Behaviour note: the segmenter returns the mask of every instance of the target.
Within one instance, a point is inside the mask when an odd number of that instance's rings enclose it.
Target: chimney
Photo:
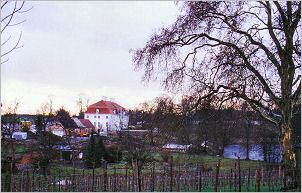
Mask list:
[[[102,100],[107,101],[107,97],[106,96],[102,96]]]

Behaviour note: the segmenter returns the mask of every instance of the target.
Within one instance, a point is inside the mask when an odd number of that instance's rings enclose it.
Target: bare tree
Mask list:
[[[279,127],[282,135],[281,141],[283,149],[283,161],[288,170],[287,176],[291,182],[299,181],[294,174],[297,166],[297,157],[293,145],[294,138],[291,120],[294,113],[293,106],[301,100],[301,18],[301,2],[296,1],[292,2],[204,2],[184,2],[182,13],[171,27],[163,28],[152,36],[144,48],[136,50],[133,58],[136,68],[143,68],[145,72],[145,80],[151,80],[157,71],[164,75],[164,83],[167,89],[174,89],[180,86],[186,86],[201,96],[200,100],[206,97],[214,95],[222,101],[227,101],[233,99],[238,99],[246,101],[256,111],[268,120]],[[278,109],[278,114],[272,110]]]
[[[53,103],[54,95],[50,94],[52,95],[48,95],[48,100],[47,104],[49,111],[49,115],[53,115],[54,114],[53,109]]]
[[[3,52],[2,54],[1,52],[1,65],[9,60],[7,56],[13,51],[15,50],[23,47],[23,44],[21,44],[22,32],[22,30],[19,34],[17,40],[13,40],[11,35],[6,34],[7,29],[10,27],[14,26],[19,25],[26,21],[25,19],[20,20],[19,16],[32,9],[33,7],[26,9],[24,5],[25,5],[25,1],[2,1],[1,4],[1,37],[5,36],[5,40],[1,41],[1,48]]]
[[[171,97],[166,96],[156,97],[154,104],[155,102],[156,106],[153,115],[152,121],[154,126],[159,129],[159,135],[161,143],[165,143],[175,141],[176,137],[176,133],[180,130],[181,124],[179,117],[177,117],[177,107],[175,103],[173,101]]]
[[[84,113],[87,109],[89,105],[90,98],[85,96],[84,94],[79,94],[78,98],[76,102],[77,105],[79,109],[79,116],[80,118],[84,118]]]
[[[52,108],[52,102],[53,104],[52,98],[49,102],[43,103],[37,111],[37,114],[41,116],[43,120],[43,128],[40,128],[44,131],[46,131],[46,127],[48,122],[49,122],[49,118],[50,120],[54,115],[52,113],[53,109]]]
[[[246,155],[246,159],[249,160],[249,154],[251,150],[252,146],[252,143],[256,141],[254,139],[253,141],[253,136],[252,130],[254,129],[255,131],[255,127],[253,127],[253,113],[246,102],[244,102],[241,107],[240,112],[241,110],[241,114],[239,118],[238,116],[238,122],[237,122],[239,126],[240,136],[238,136],[241,140],[241,144],[245,147]]]
[[[203,150],[204,152],[208,152],[208,148],[209,144],[208,145],[210,138],[210,131],[213,129],[212,124],[210,124],[215,118],[216,112],[212,103],[213,103],[212,99],[211,98],[207,98],[205,99],[204,99],[196,110],[195,113],[195,118],[197,121],[198,127],[197,131],[197,135],[202,142]]]
[[[15,143],[13,137],[13,133],[19,129],[18,124],[19,122],[17,117],[17,113],[20,106],[20,101],[16,99],[13,105],[7,107],[3,116],[1,116],[1,128],[2,136],[7,136],[7,138],[3,138],[2,140],[3,142],[8,144],[9,151],[10,153],[9,157],[6,158],[9,163],[9,168],[7,177],[6,182],[7,180],[8,184],[7,188],[9,188],[8,191],[11,191],[12,175],[13,172],[15,167]],[[4,147],[3,147],[1,148],[6,148]]]

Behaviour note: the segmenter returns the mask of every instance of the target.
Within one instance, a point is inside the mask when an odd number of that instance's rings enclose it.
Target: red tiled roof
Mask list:
[[[23,155],[21,162],[21,164],[29,164],[33,162],[35,158],[38,158],[40,156],[39,153],[35,152],[29,152],[31,153],[27,153]]]
[[[96,113],[96,109],[99,109],[99,114],[114,114],[113,111],[121,111],[126,109],[116,103],[110,101],[106,101],[102,100],[89,106],[86,112],[87,113]]]
[[[82,124],[87,128],[94,128],[94,125],[87,119],[79,119]]]

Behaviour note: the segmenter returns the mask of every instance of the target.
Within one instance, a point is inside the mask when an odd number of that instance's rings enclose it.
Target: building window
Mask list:
[[[96,118],[96,116],[93,117]]]
[[[100,118],[100,116],[97,117]]]
[[[98,124],[98,128],[101,128],[101,125],[99,121]]]
[[[96,109],[96,113],[99,113],[99,109]]]
[[[89,118],[88,114],[86,117],[87,118]]]
[[[96,122],[94,122],[94,126],[96,127]]]
[[[106,119],[108,119],[108,116],[106,116]]]
[[[106,126],[108,129],[109,125],[108,122],[106,122]]]

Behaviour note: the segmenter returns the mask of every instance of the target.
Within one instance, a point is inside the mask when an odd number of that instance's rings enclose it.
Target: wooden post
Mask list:
[[[137,184],[138,186],[137,181],[137,160],[133,160],[133,190],[131,191],[136,192],[138,191],[137,188]]]
[[[93,162],[93,166],[92,177],[92,187],[91,191],[95,191],[95,188],[94,190],[95,187],[94,188],[95,185],[95,162]]]
[[[83,178],[82,182],[84,183],[82,183],[84,187],[83,188],[81,191],[85,191],[85,186],[86,186],[85,182],[86,184],[85,179],[85,171],[83,168],[82,173],[82,180]]]
[[[199,164],[199,172],[198,170],[199,176],[198,189],[199,192],[203,191],[202,190],[202,176],[201,167]]]
[[[238,181],[239,188],[239,192],[241,192],[241,174],[240,161],[240,157],[238,157],[238,173],[239,183]]]
[[[155,168],[155,164],[153,161],[152,170],[152,190],[150,191],[154,192],[155,190],[155,170],[154,172]]]
[[[141,179],[140,172],[141,168],[140,167],[139,160],[136,160],[137,175],[137,180],[138,192],[141,192]]]
[[[170,159],[170,192],[174,191],[173,190],[173,156],[171,156]]]
[[[10,161],[10,165],[9,178],[9,185],[8,187],[9,189],[8,188],[9,192],[12,192],[12,185],[13,171],[13,164],[14,166],[13,162],[13,158],[10,158],[9,161]],[[12,145],[13,147],[13,142]]]
[[[223,182],[224,192],[226,192],[226,175],[224,171],[224,177],[223,175],[224,181]]]
[[[216,167],[216,177],[215,188],[215,192],[218,192],[218,187],[219,179],[219,175],[220,163],[221,159],[219,159],[217,164]]]
[[[271,182],[272,174],[271,176],[272,172],[271,168],[268,172],[268,187],[270,192],[271,188]]]
[[[165,169],[166,170],[164,165],[164,172],[162,176],[163,177],[162,184],[163,182],[162,187],[162,192],[166,191],[165,190],[165,179],[166,173]]]
[[[104,163],[103,167],[104,165],[104,189],[105,193],[107,190],[107,161],[104,161],[103,165]]]
[[[136,192],[136,176],[135,178],[136,174],[135,164],[133,160],[133,164],[132,179],[132,192]]]
[[[284,188],[287,188],[287,174],[286,176],[287,172],[286,167],[283,167],[283,174],[282,172],[283,184]],[[286,191],[286,190],[285,189],[285,191]]]
[[[237,190],[237,162],[235,162],[235,169],[234,173],[235,177],[234,182],[235,180],[235,193]]]
[[[75,171],[75,164],[73,159],[73,175],[72,180],[73,178],[72,182],[73,186],[72,184],[73,192],[75,192],[76,183],[75,182],[75,174],[76,176]],[[74,160],[74,157],[73,158]]]
[[[277,170],[275,167],[273,170],[272,177],[273,175],[271,182],[271,186],[273,192],[274,190],[277,179],[276,178],[277,174]]]
[[[265,184],[264,181],[264,169],[262,165],[261,172],[261,178],[262,184],[261,182],[262,186],[262,192],[264,189]]]
[[[180,172],[181,168],[180,170],[180,165],[178,162],[178,176],[177,181],[178,179],[177,188],[177,192],[178,192],[182,191],[180,189],[180,182],[181,184],[180,175],[181,170]]]
[[[55,181],[56,177],[54,175],[52,178],[52,185],[53,183],[52,190],[55,191],[56,191],[56,183],[55,185],[56,179]]]
[[[250,190],[250,168],[248,168],[248,176],[247,189],[248,193]]]
[[[116,192],[117,183],[116,174],[116,168],[114,165],[114,176],[113,187],[113,191]]]
[[[33,170],[32,175],[32,190],[34,193],[35,189],[35,187],[34,189],[35,185],[35,175]]]
[[[26,192],[29,192],[30,190],[30,179],[29,172],[27,169],[26,174],[27,174],[26,183]]]
[[[22,192],[22,184],[23,180],[23,176],[24,175],[20,176],[19,181],[19,192]],[[23,173],[22,172],[22,174],[23,174]]]
[[[15,182],[16,184],[15,180],[15,176],[13,174],[12,177],[11,186],[12,192],[15,191],[16,191],[15,188]]]
[[[232,169],[231,167],[230,176],[229,183],[230,191],[232,191],[232,187],[233,173]]]
[[[128,186],[128,167],[126,164],[125,171],[126,185],[126,189],[123,191],[128,192],[129,191]]]
[[[257,192],[260,192],[260,173],[258,169],[256,171],[256,180],[257,188]]]

